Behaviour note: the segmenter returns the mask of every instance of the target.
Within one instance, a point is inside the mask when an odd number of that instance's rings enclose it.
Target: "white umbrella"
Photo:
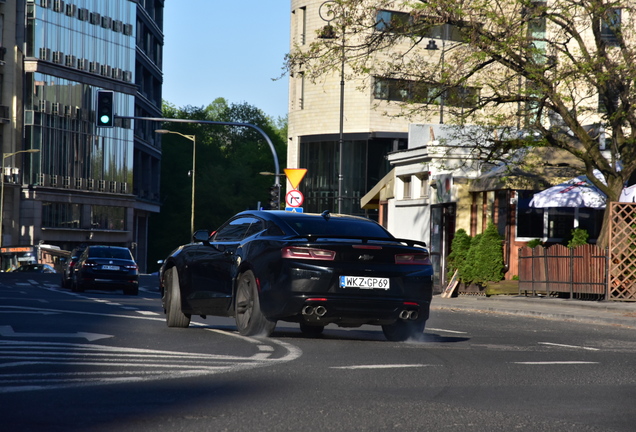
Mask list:
[[[583,207],[601,209],[606,207],[606,195],[593,185],[587,176],[582,175],[557,185],[535,194],[530,203],[530,207],[540,208],[557,207],[571,207],[578,208]],[[593,174],[605,184],[604,176],[596,169]]]
[[[625,202],[632,203],[636,202],[636,185],[631,185],[633,186],[625,187],[622,191],[619,200],[619,202]]]

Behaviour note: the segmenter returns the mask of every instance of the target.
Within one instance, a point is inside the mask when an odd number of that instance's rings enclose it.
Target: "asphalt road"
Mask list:
[[[295,431],[308,429],[318,431],[632,431],[636,416],[636,336],[634,329],[619,325],[525,316],[493,310],[443,307],[436,307],[421,339],[404,343],[387,342],[378,328],[368,326],[356,329],[327,328],[322,338],[304,339],[296,325],[280,323],[272,338],[260,339],[239,337],[231,319],[196,319],[189,329],[169,329],[165,324],[154,280],[146,277],[139,296],[125,296],[120,292],[90,291],[76,294],[61,288],[54,279],[41,277],[16,278],[0,274],[0,428],[9,431]]]

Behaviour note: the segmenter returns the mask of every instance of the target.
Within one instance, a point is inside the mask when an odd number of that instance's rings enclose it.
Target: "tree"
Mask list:
[[[274,165],[271,150],[261,135],[251,128],[189,123],[177,123],[165,122],[161,128],[196,137],[196,156],[195,229],[214,230],[230,217],[243,210],[256,208],[259,201],[265,206],[269,201],[269,188],[274,182],[273,176],[260,176],[259,172],[272,171]],[[177,134],[166,134],[162,140],[161,192],[161,213],[151,216],[149,227],[149,263],[165,258],[174,248],[190,241],[191,195],[192,143]],[[178,108],[164,101],[163,116],[169,118],[224,122],[246,123],[258,126],[269,136],[276,149],[280,166],[285,166],[286,146],[286,119],[273,120],[259,109],[248,104],[228,104],[224,98],[218,98],[206,107],[188,107]]]
[[[587,0],[556,0],[548,2],[528,0],[422,0],[418,1],[370,0],[337,0],[330,3],[332,10],[331,29],[341,34],[339,40],[317,38],[307,47],[296,47],[287,58],[290,72],[302,70],[306,78],[314,78],[339,70],[343,51],[349,75],[369,78],[383,85],[398,87],[402,100],[395,102],[402,107],[401,115],[427,119],[442,106],[447,114],[446,121],[458,126],[477,125],[487,132],[476,140],[466,136],[462,145],[473,148],[474,157],[487,161],[509,160],[512,154],[534,147],[550,147],[565,150],[580,161],[589,179],[608,196],[608,202],[617,201],[622,188],[636,170],[636,44],[635,5],[633,1]],[[607,245],[608,211],[598,244]],[[442,44],[437,51],[423,49],[431,40]],[[594,168],[603,173],[605,184],[593,175]]]
[[[471,242],[471,238],[464,229],[459,229],[454,236],[451,245],[451,251],[447,258],[447,262],[448,272],[447,277],[450,281],[454,273],[457,269],[461,273],[468,256],[468,254]],[[463,280],[462,275],[459,273],[460,280]]]

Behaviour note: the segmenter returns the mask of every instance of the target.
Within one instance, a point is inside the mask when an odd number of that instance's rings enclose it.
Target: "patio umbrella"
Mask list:
[[[606,207],[606,195],[593,185],[587,176],[581,175],[557,185],[535,194],[530,203],[530,207],[540,208],[557,207],[570,207],[579,208],[583,207],[601,209]],[[596,169],[593,174],[605,184],[604,176]]]

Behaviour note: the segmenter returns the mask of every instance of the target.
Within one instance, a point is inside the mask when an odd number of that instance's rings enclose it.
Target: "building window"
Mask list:
[[[474,87],[454,87],[443,90],[437,85],[430,83],[424,83],[407,80],[376,77],[375,80],[374,95],[375,99],[383,100],[431,104],[439,104],[443,95],[446,106],[465,107],[474,107],[478,103],[479,97],[479,89]]]
[[[411,199],[412,195],[412,187],[411,176],[403,176],[405,177],[400,177],[401,182],[402,180],[403,188],[403,194],[402,198],[405,199]]]
[[[423,38],[434,38],[447,40],[451,41],[462,42],[466,39],[459,27],[452,25],[428,25],[416,22],[409,13],[384,10],[378,10],[376,17],[376,23],[375,27],[377,31],[400,33],[419,36]]]
[[[381,31],[392,31],[396,29],[403,29],[408,26],[412,25],[412,19],[409,13],[384,10],[379,10],[376,16],[376,30]]]
[[[99,206],[95,205],[91,207],[91,229],[114,230],[125,230],[125,213],[126,209],[122,207],[106,206]]]
[[[607,13],[606,17],[601,23],[601,39],[607,44],[613,46],[618,46],[618,39],[617,35],[621,32],[621,9],[615,9],[610,9]]]
[[[42,209],[42,226],[48,228],[80,228],[80,205],[78,204],[43,202]]]

